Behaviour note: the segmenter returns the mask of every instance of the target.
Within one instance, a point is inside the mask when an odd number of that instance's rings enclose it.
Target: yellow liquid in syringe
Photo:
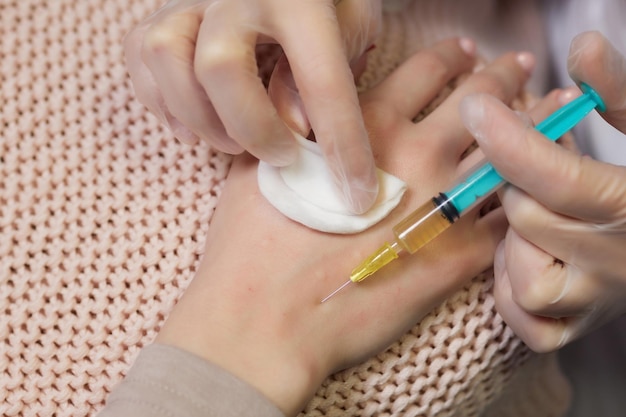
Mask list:
[[[387,242],[352,271],[350,281],[359,282],[368,277],[398,257],[401,252],[406,251],[412,254],[424,246],[452,225],[458,218],[458,214],[445,195],[440,195],[418,208],[392,228],[395,238],[391,244]]]

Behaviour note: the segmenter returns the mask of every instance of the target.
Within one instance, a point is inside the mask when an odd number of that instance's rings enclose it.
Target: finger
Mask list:
[[[512,229],[524,239],[542,251],[565,264],[573,275],[583,274],[589,281],[581,292],[593,297],[595,293],[611,285],[623,285],[620,271],[624,271],[625,263],[623,255],[625,226],[607,225],[601,226],[557,213],[544,206],[522,190],[508,184],[498,194]],[[523,270],[523,261],[518,269]]]
[[[461,112],[465,124],[479,144],[482,150],[500,174],[507,180],[531,195],[551,210],[569,216],[597,223],[608,223],[623,222],[626,217],[626,168],[601,163],[586,157],[581,157],[548,140],[536,130],[525,125],[517,115],[496,99],[486,95],[474,95],[466,98],[462,103]]]
[[[130,32],[124,39],[124,44],[125,60],[136,96],[167,128],[171,130],[180,141],[189,144],[197,143],[198,137],[175,118],[168,110],[165,101],[155,80],[149,69],[141,59],[142,55],[141,51],[145,33],[147,26],[143,25]]]
[[[467,132],[459,117],[459,104],[465,96],[479,92],[489,94],[505,102],[511,102],[520,92],[534,65],[534,59],[530,53],[508,53],[497,59],[481,70],[473,74],[454,91],[433,113],[429,118],[429,123],[433,123],[441,138],[448,141],[448,154],[450,158],[458,158],[474,140]]]
[[[404,117],[411,120],[431,102],[452,79],[471,70],[475,62],[474,58],[475,44],[467,38],[444,40],[433,47],[422,50],[412,56],[375,87],[362,95],[362,99],[380,101],[394,108]]]
[[[580,96],[581,92],[577,87],[571,87],[564,89],[556,89],[552,91],[536,103],[528,110],[528,114],[534,123],[527,125],[535,126],[545,119],[560,108],[579,96]],[[578,147],[572,134],[568,132],[556,141],[560,145],[569,150],[574,152],[578,152]]]
[[[268,93],[270,98],[282,120],[292,129],[304,137],[308,137],[311,127],[304,106],[299,94],[288,62],[285,55],[282,55],[277,62],[269,82]]]
[[[532,314],[555,318],[573,316],[582,316],[587,314],[604,291],[602,283],[585,274],[581,269],[551,255],[521,236],[512,228],[507,232],[505,244],[505,266],[512,291],[514,301],[527,312]]]
[[[278,39],[283,46],[317,140],[338,186],[350,207],[357,213],[362,213],[372,205],[378,192],[378,185],[375,173],[373,157],[361,112],[354,82],[333,8],[320,2],[290,2],[286,14],[305,15],[306,19],[283,20]]]
[[[564,314],[560,317],[534,313],[519,303],[510,274],[511,268],[508,264],[507,256],[509,240],[507,235],[507,240],[502,242],[496,251],[494,262],[494,274],[495,278],[494,293],[497,310],[507,323],[520,338],[534,350],[538,352],[545,352],[555,350],[596,328],[609,320],[622,314],[625,310],[623,303],[623,288],[606,288],[603,293],[596,293],[591,296],[584,309],[580,309],[571,315]],[[569,293],[576,292],[572,290],[565,293],[561,300],[565,300]]]
[[[533,126],[550,115],[552,113],[575,97],[581,94],[579,88],[570,88],[565,90],[557,89],[552,91],[540,100],[536,101],[528,111],[528,114],[524,113],[516,112],[523,122],[529,126]],[[479,147],[464,158],[459,164],[458,170],[459,176],[471,169],[487,162],[484,154]],[[566,145],[568,149],[575,150],[576,146],[571,136],[567,136],[567,140],[563,141],[564,137],[559,140],[560,145]]]
[[[580,95],[580,89],[573,87],[566,89],[555,89],[551,91],[546,95],[535,103],[531,108],[527,110],[527,114],[532,118],[534,125],[538,124],[559,108],[579,95]]]
[[[164,16],[157,22],[155,22],[146,30],[141,56],[160,88],[166,105],[170,113],[186,127],[200,137],[222,151],[230,153],[239,153],[242,149],[228,136],[202,88],[197,82],[193,73],[193,61],[197,32],[200,22],[200,17],[194,12],[183,12]]]
[[[602,98],[608,110],[600,115],[621,131],[626,133],[626,90],[626,58],[605,38],[598,32],[593,31],[583,33],[575,37],[572,41],[568,58],[568,70],[572,79],[578,83],[584,82],[593,87]]]
[[[519,337],[535,352],[549,352],[562,346],[567,339],[566,324],[565,320],[539,316],[529,313],[515,302],[505,262],[505,244],[503,241],[496,251],[496,255],[494,259],[494,294],[496,309],[513,332]]]
[[[237,7],[236,3],[222,2],[216,3],[206,9],[199,32],[195,58],[194,72],[199,82],[203,86],[227,132],[233,139],[249,152],[260,159],[277,166],[289,165],[295,159],[297,149],[295,139],[285,123],[280,118],[268,95],[258,74],[255,56],[255,46],[260,28],[255,16],[255,10]]]

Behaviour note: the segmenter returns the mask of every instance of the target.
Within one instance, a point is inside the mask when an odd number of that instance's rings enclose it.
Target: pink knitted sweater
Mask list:
[[[160,5],[161,0],[0,0],[0,391],[0,416],[86,416],[96,414],[115,384],[121,380],[141,348],[152,341],[160,326],[193,276],[203,249],[207,228],[229,166],[229,158],[201,144],[193,147],[179,144],[135,98],[123,62],[121,41],[126,32]],[[555,416],[565,408],[568,390],[551,356],[532,355],[495,313],[489,273],[468,284],[386,351],[359,366],[329,378],[302,414],[308,416]],[[407,14],[386,16],[383,34],[371,56],[362,89],[376,82],[419,45],[408,36]]]

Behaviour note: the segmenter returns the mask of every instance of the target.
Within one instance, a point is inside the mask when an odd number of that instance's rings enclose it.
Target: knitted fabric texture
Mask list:
[[[108,393],[122,379],[141,348],[153,340],[162,323],[194,275],[203,250],[206,231],[228,171],[230,158],[202,144],[191,146],[179,144],[135,98],[123,61],[122,38],[130,29],[160,6],[162,0],[53,0],[0,0],[0,299],[2,314],[0,329],[0,414],[6,416],[90,416],[102,407]],[[555,367],[532,365],[537,361],[552,363],[550,357],[531,355],[495,312],[489,275],[481,276],[443,304],[389,349],[363,364],[328,378],[302,415],[311,416],[473,416],[490,413],[489,408],[523,401],[534,406],[522,416],[557,415],[565,404],[566,392],[548,388],[561,378]],[[373,51],[362,88],[376,83],[404,58],[407,48],[401,20],[388,15],[381,40]]]

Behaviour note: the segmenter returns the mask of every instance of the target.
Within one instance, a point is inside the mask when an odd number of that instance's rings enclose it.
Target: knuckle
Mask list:
[[[506,207],[507,217],[511,226],[517,233],[526,234],[537,229],[536,222],[541,221],[542,217],[538,211],[536,203],[528,198],[516,198],[514,202],[516,204],[508,204],[508,200]]]
[[[539,276],[535,274],[530,278],[528,278],[524,286],[513,291],[513,298],[515,302],[527,312],[535,314],[542,313],[549,304],[555,297],[552,290],[544,284],[545,276]]]
[[[570,272],[564,262],[556,258],[552,258],[547,265],[542,262],[537,264],[529,263],[523,272],[517,285],[515,285],[513,292],[513,298],[517,304],[521,306],[524,310],[530,313],[551,316],[558,314],[571,306],[573,301],[571,289],[568,286]]]
[[[180,36],[176,30],[172,26],[159,23],[155,23],[146,29],[143,39],[143,52],[151,54],[157,53],[163,51],[168,51],[176,47],[177,43],[179,42]]]
[[[242,48],[223,41],[216,40],[197,49],[194,58],[194,70],[197,75],[205,74],[224,69],[232,68],[242,62],[246,55],[246,53]]]
[[[151,54],[164,53],[168,53],[172,54],[176,52],[185,54],[194,49],[201,20],[198,16],[192,13],[176,13],[178,14],[169,15],[153,23],[145,29],[142,45],[142,52]]]

